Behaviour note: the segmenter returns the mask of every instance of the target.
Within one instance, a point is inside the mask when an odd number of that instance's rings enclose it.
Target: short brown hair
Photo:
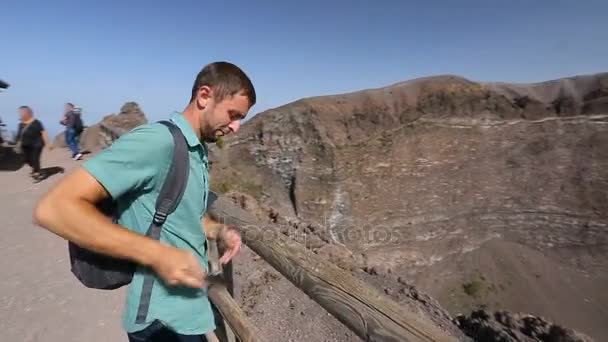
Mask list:
[[[198,74],[192,88],[191,102],[195,99],[198,91],[202,86],[208,86],[214,90],[214,99],[219,102],[229,96],[233,96],[242,91],[249,100],[250,107],[256,103],[256,94],[252,83],[248,76],[237,66],[228,62],[215,62],[205,66]]]
[[[26,105],[23,105],[18,108],[21,110],[25,110],[29,112],[31,114],[33,114],[33,110],[31,109],[32,108]]]

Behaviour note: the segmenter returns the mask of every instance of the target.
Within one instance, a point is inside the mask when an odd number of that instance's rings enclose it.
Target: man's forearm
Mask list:
[[[151,266],[162,252],[163,246],[157,241],[131,231],[121,226],[114,224],[110,220],[97,210],[95,206],[83,200],[70,199],[59,202],[54,201],[52,197],[46,197],[37,206],[35,212],[35,218],[38,224],[52,232],[87,249],[111,256],[130,260],[142,265]]]
[[[225,226],[225,225],[218,222],[214,220],[210,217],[208,215],[204,215],[202,222],[202,224],[205,234],[208,239],[216,240],[220,234],[223,228],[224,230]]]

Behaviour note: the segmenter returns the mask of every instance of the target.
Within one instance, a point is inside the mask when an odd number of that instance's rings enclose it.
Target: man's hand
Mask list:
[[[186,286],[194,288],[202,288],[206,286],[205,281],[206,275],[198,260],[189,252],[170,246],[163,245],[162,249],[155,261],[151,265],[158,275],[163,279],[165,283],[171,286]]]
[[[225,254],[218,260],[223,264],[227,263],[239,252],[241,245],[241,235],[235,228],[218,222],[207,214],[205,214],[203,218],[202,223],[207,238],[223,242],[225,249]]]
[[[220,259],[220,263],[225,264],[229,262],[239,251],[241,247],[241,236],[239,232],[234,228],[229,226],[225,226],[220,232],[219,238],[223,243],[225,247],[225,252]]]

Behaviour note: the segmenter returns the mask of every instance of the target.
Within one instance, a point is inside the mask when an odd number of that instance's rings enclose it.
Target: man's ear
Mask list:
[[[198,108],[202,110],[203,109],[207,107],[208,101],[212,98],[213,94],[213,93],[212,89],[208,86],[201,86],[198,91],[196,100]]]

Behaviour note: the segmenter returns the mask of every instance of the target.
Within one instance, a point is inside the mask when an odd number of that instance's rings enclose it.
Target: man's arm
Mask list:
[[[49,140],[47,131],[46,130],[42,130],[41,133],[44,143],[47,148],[52,149],[53,147]]]
[[[205,214],[202,220],[202,224],[205,234],[207,238],[212,240],[216,240],[220,234],[221,230],[225,228],[225,225],[220,223],[216,221],[207,214]]]
[[[143,265],[152,266],[162,251],[162,246],[157,242],[113,223],[96,208],[95,204],[109,196],[105,189],[84,168],[80,168],[63,179],[40,200],[35,209],[34,216],[35,220],[39,225],[56,234],[85,248],[108,255],[120,258],[128,259]]]
[[[205,286],[204,282],[205,274],[199,262],[191,253],[159,242],[134,232],[114,223],[97,209],[95,204],[110,196],[105,188],[85,168],[80,168],[64,178],[43,197],[36,206],[34,213],[34,218],[37,224],[56,234],[85,248],[110,256],[131,260],[139,264],[151,267],[168,285],[181,285],[198,288]]]
[[[66,113],[63,114],[65,115],[63,115],[61,120],[60,123],[61,124],[65,126],[67,126],[70,114],[72,113],[70,112]]]

